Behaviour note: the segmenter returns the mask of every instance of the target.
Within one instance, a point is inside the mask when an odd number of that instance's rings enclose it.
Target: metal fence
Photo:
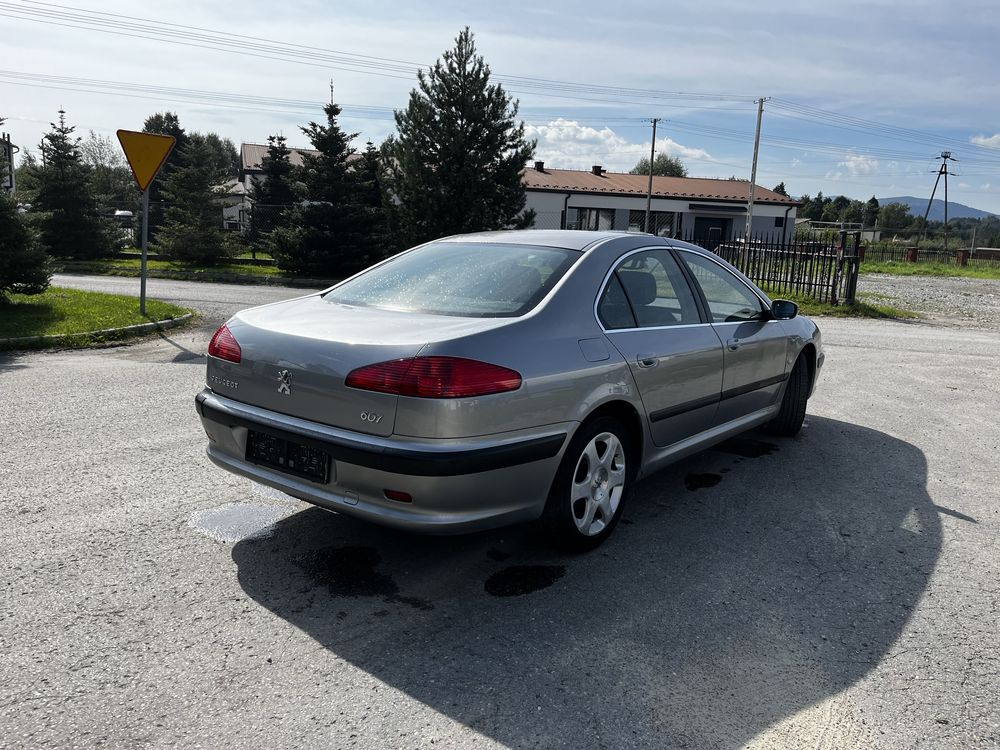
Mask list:
[[[748,242],[744,238],[720,243],[715,237],[685,235],[682,240],[710,249],[739,269],[755,283],[773,295],[796,295],[835,305],[855,302],[860,261],[860,234],[855,232],[843,232],[837,241],[801,238],[786,242],[781,238],[767,235],[752,236]]]
[[[863,263],[874,263],[896,262],[903,263],[932,263],[946,265],[958,265],[962,264],[973,267],[985,267],[1000,268],[1000,251],[992,248],[978,248],[970,251],[962,249],[965,258],[959,258],[959,251],[929,250],[893,244],[873,244],[863,248],[862,253]]]

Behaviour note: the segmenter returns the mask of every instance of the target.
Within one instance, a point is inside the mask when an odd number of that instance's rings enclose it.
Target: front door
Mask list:
[[[629,364],[647,414],[654,444],[665,447],[704,431],[713,425],[722,387],[723,353],[721,344],[711,325],[702,320],[695,296],[678,263],[668,249],[634,252],[623,259],[609,279],[598,306],[599,316],[609,339]]]
[[[694,230],[695,234],[695,241],[710,250],[714,250],[722,242],[730,237],[731,219],[716,217],[696,217]]]
[[[786,367],[787,338],[779,321],[771,319],[768,310],[757,294],[738,277],[720,264],[705,256],[687,251],[679,251],[680,255],[696,280],[712,318],[712,326],[723,346],[724,360],[724,376],[720,403],[715,418],[715,424],[722,424],[773,405],[787,376]]]

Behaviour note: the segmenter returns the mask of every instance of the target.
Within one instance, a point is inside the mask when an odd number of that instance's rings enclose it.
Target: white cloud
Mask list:
[[[991,136],[979,135],[971,137],[970,142],[976,145],[989,147],[992,148],[1000,148],[1000,132]]]
[[[851,176],[857,176],[877,174],[879,170],[879,161],[869,156],[852,154],[847,156],[845,161],[839,162],[837,166],[846,168]]]
[[[980,189],[985,190],[989,190],[991,187],[991,183],[983,183],[980,187]]]
[[[825,179],[835,182],[840,180],[844,175],[844,173],[839,171],[830,171],[825,174]]]
[[[613,171],[625,171],[631,168],[644,156],[648,158],[649,150],[648,142],[633,143],[609,127],[598,129],[581,124],[575,120],[558,118],[545,125],[526,125],[526,137],[537,139],[536,158],[548,162],[552,168],[585,169],[598,164]],[[713,161],[711,155],[704,149],[685,146],[669,138],[658,139],[656,145],[656,152],[678,157],[683,161]],[[691,165],[687,165],[692,173]]]

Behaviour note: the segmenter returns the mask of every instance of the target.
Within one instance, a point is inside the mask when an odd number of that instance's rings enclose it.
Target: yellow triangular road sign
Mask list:
[[[141,192],[145,192],[166,160],[177,140],[172,136],[124,130],[118,129],[117,135],[136,182]]]

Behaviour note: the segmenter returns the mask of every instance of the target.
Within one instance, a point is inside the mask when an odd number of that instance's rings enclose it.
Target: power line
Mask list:
[[[43,24],[83,29],[129,37],[152,40],[261,58],[401,79],[410,80],[417,69],[431,67],[418,63],[274,41],[261,38],[144,18],[90,10],[57,4],[28,1],[20,4],[0,1],[0,15]],[[551,96],[589,101],[611,101],[622,104],[623,97],[634,97],[646,101],[730,102],[750,102],[750,96],[670,91],[581,83],[524,76],[507,76],[499,73],[496,77],[508,90],[523,93],[546,93]]]

